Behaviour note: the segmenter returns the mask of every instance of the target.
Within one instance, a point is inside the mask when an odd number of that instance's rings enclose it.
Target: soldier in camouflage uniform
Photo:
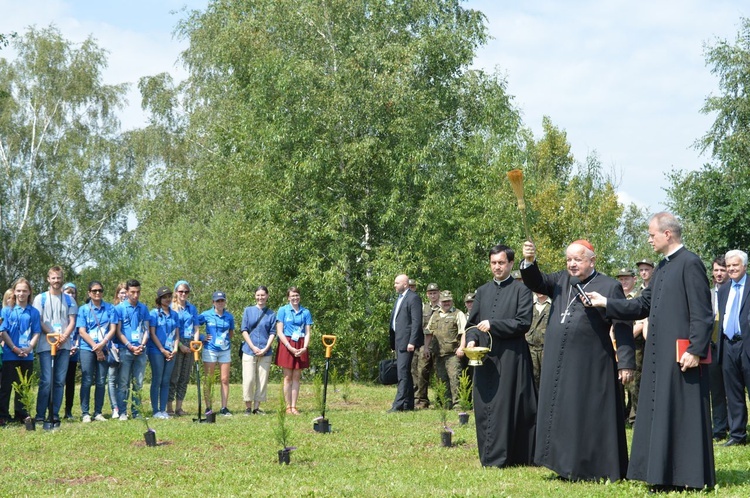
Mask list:
[[[534,382],[537,389],[539,389],[540,375],[543,359],[543,355],[544,337],[549,319],[549,314],[552,300],[547,295],[534,293],[533,315],[532,320],[531,327],[525,336],[528,343],[532,361]]]
[[[415,389],[415,408],[429,408],[428,389],[430,378],[434,369],[434,363],[432,351],[427,341],[425,341],[425,345],[416,350],[414,356],[412,363],[412,373]],[[439,300],[440,293],[439,286],[435,283],[429,283],[426,291],[427,301],[423,305],[423,321],[422,321],[424,333],[427,334],[427,330],[430,319],[434,313],[440,309]]]
[[[457,405],[458,395],[459,377],[461,373],[461,358],[463,351],[460,346],[466,325],[466,315],[461,311],[455,308],[451,291],[442,291],[440,295],[440,309],[433,314],[424,335],[432,335],[431,350],[435,352],[436,367],[437,375],[446,385],[446,393],[451,401],[451,406]]]

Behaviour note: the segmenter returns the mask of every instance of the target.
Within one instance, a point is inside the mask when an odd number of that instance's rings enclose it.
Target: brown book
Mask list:
[[[681,358],[686,351],[690,344],[689,339],[676,339],[676,360],[679,364]],[[700,358],[699,363],[702,364],[711,364],[712,362],[711,348],[709,346],[708,352],[705,358]]]

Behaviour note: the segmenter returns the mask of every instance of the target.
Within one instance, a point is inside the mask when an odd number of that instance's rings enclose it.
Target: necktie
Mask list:
[[[725,334],[730,340],[740,335],[739,319],[740,299],[741,287],[739,283],[734,283],[733,286],[735,292],[728,318]]]

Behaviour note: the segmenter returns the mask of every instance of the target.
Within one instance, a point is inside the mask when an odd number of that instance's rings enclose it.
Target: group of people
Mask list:
[[[103,414],[106,386],[109,391],[112,419],[126,420],[140,416],[142,388],[147,361],[151,368],[150,402],[154,418],[166,419],[187,414],[183,406],[194,365],[194,352],[200,350],[205,377],[213,379],[218,366],[221,396],[220,415],[232,416],[228,406],[232,338],[235,332],[235,318],[226,308],[226,294],[219,290],[212,294],[213,307],[199,314],[190,300],[191,286],[182,279],[171,288],[163,286],[157,289],[152,310],[141,301],[141,284],[135,279],[119,284],[115,290],[113,304],[104,301],[105,289],[100,281],[89,282],[85,302],[78,308],[77,287],[71,283],[63,284],[64,275],[62,267],[54,266],[47,273],[48,290],[35,296],[28,279],[19,277],[5,293],[0,321],[0,337],[2,341],[2,368],[0,382],[0,426],[12,420],[9,407],[14,382],[32,372],[35,353],[39,364],[39,379],[36,407],[24,406],[17,391],[14,400],[14,420],[25,421],[35,407],[35,421],[48,421],[54,426],[59,425],[63,393],[67,379],[75,378],[75,364],[81,363],[80,405],[83,423],[108,420]],[[259,404],[266,400],[266,392],[276,339],[280,346],[276,348],[275,363],[283,369],[285,399],[288,413],[296,415],[301,371],[309,366],[308,346],[313,322],[310,311],[300,305],[300,290],[291,286],[287,292],[288,303],[275,312],[267,306],[269,294],[266,286],[259,286],[254,292],[255,304],[244,309],[241,323],[243,396],[246,414],[263,414]],[[205,388],[206,413],[212,412],[212,393]],[[72,418],[72,387],[68,387],[70,402],[65,415]],[[91,387],[95,390],[91,407]]]
[[[516,251],[505,245],[494,246],[488,255],[493,279],[477,289],[456,354],[480,345],[491,348],[481,366],[474,367],[473,397],[479,456],[483,466],[540,465],[551,469],[563,480],[616,481],[625,478],[646,481],[653,491],[712,488],[715,483],[707,358],[714,319],[707,275],[700,258],[683,247],[680,223],[671,213],[658,213],[649,220],[648,239],[654,250],[664,256],[658,266],[644,260],[645,286],[627,297],[620,282],[597,271],[594,245],[584,239],[574,241],[566,249],[566,270],[547,274],[538,267],[534,242],[524,242],[519,280],[512,277]],[[390,331],[397,361],[398,387],[390,413],[415,408],[414,380],[410,370],[415,353],[429,344],[430,329],[425,336],[421,297],[408,288],[408,276],[399,274],[393,283],[398,296],[390,317]],[[719,358],[731,359],[731,366],[724,365],[725,380],[727,371],[746,372],[744,379],[750,379],[750,356],[742,350],[741,333],[750,329],[750,307],[735,309],[725,303],[742,302],[750,287],[720,287],[718,294],[719,328],[724,337],[719,343]],[[623,387],[631,385],[636,375],[636,347],[634,337],[642,338],[642,371],[631,451],[628,455]],[[538,384],[534,380],[534,368],[528,335],[533,323],[544,322],[546,318],[543,346],[544,360]],[[744,408],[744,385],[727,387],[730,425],[745,428],[748,413],[739,411],[740,399]],[[748,257],[741,252],[735,273],[743,279]],[[731,440],[744,445],[746,433],[731,433]],[[734,416],[729,390],[736,390],[736,404]]]

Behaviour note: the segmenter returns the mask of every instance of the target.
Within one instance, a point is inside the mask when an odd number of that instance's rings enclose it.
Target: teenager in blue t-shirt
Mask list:
[[[81,374],[80,402],[83,422],[88,423],[93,420],[100,421],[107,421],[102,414],[105,393],[105,384],[109,366],[107,360],[107,354],[108,346],[115,336],[118,317],[114,307],[103,300],[103,284],[98,281],[91,281],[88,287],[88,298],[86,303],[80,307],[77,317],[77,326],[79,335]],[[93,419],[90,412],[90,397],[92,384],[95,385],[94,408]]]
[[[175,283],[172,304],[172,309],[178,314],[180,333],[180,339],[174,357],[175,364],[170,382],[167,407],[167,413],[179,416],[188,414],[181,408],[187,392],[187,388],[194,363],[194,356],[190,348],[190,342],[199,340],[199,327],[203,322],[195,306],[187,300],[191,291],[189,283],[183,279]],[[177,401],[173,412],[173,401]]]
[[[153,417],[159,419],[170,419],[166,408],[171,376],[175,364],[174,359],[175,350],[179,340],[179,318],[177,313],[171,309],[172,291],[167,287],[160,287],[157,291],[155,303],[157,307],[151,311],[150,340],[147,345],[147,352],[152,374],[150,393]]]
[[[126,282],[126,287],[128,299],[116,306],[119,322],[117,333],[120,364],[118,376],[118,404],[119,420],[124,421],[128,420],[126,403],[129,397],[131,380],[135,391],[131,404],[131,414],[134,418],[138,417],[138,412],[141,402],[139,394],[142,388],[146,363],[146,352],[145,348],[149,338],[150,315],[147,306],[139,301],[141,291],[140,284],[137,280],[131,279]]]
[[[280,308],[277,312],[277,335],[280,345],[276,357],[276,364],[282,368],[284,377],[283,388],[288,414],[299,415],[297,404],[300,386],[301,371],[309,366],[309,358],[308,349],[313,321],[310,311],[301,305],[301,295],[299,289],[295,286],[291,286],[287,292],[288,304]]]
[[[231,353],[231,339],[233,335],[235,326],[232,314],[226,311],[226,294],[221,291],[215,291],[212,296],[214,307],[210,310],[205,311],[201,315],[205,321],[205,329],[206,335],[202,357],[206,371],[206,375],[213,375],[217,362],[220,367],[221,389],[221,408],[220,413],[226,416],[232,415],[227,406],[228,401]],[[206,395],[207,412],[211,412],[208,389]]]
[[[263,413],[259,407],[261,402],[266,400],[266,390],[272,361],[273,345],[275,337],[275,329],[276,315],[274,311],[266,307],[268,296],[268,289],[264,286],[259,286],[255,291],[256,306],[249,306],[244,310],[241,327],[241,331],[244,342],[242,346],[242,374],[243,396],[246,407],[245,412],[254,414]]]
[[[30,283],[24,278],[20,278],[14,282],[12,288],[15,298],[15,306],[3,307],[1,314],[0,333],[4,342],[2,350],[3,357],[2,368],[2,378],[0,384],[0,426],[4,426],[10,418],[9,411],[9,405],[13,382],[19,381],[19,375],[15,368],[20,367],[22,375],[29,375],[33,367],[34,351],[42,331],[40,314],[29,302],[32,296],[32,289]],[[16,392],[14,402],[15,418],[21,422],[29,416],[28,411],[29,407],[23,407]]]

